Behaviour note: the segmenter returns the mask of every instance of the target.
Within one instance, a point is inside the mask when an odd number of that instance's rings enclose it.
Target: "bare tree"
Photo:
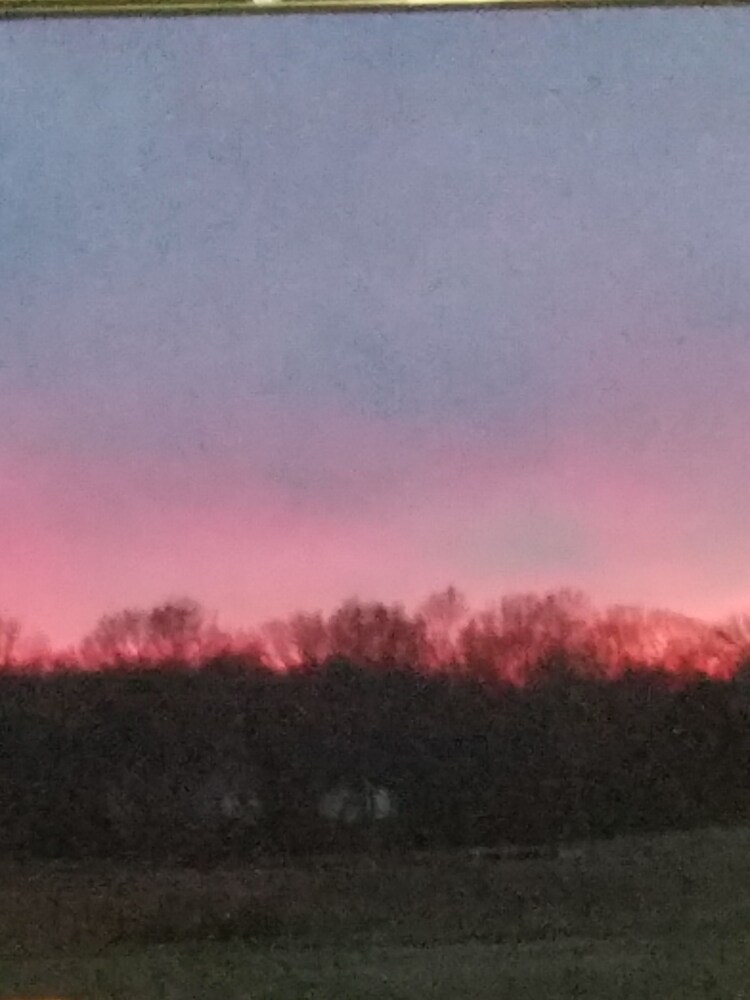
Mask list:
[[[151,609],[147,619],[148,631],[153,656],[156,660],[189,663],[194,663],[207,656],[215,654],[229,641],[229,637],[219,629],[215,618],[209,616],[199,603],[188,598],[166,602]]]
[[[292,617],[289,623],[291,638],[295,648],[299,663],[322,663],[331,652],[330,637],[322,613],[298,613]]]
[[[230,639],[196,601],[187,598],[165,602],[149,610],[129,609],[103,616],[81,645],[81,659],[89,665],[142,662],[150,661],[192,663],[218,652],[227,646]]]
[[[263,624],[259,630],[260,637],[268,663],[277,669],[284,669],[297,663],[294,637],[289,622],[279,619],[274,619]]]
[[[328,623],[328,631],[332,653],[360,663],[388,663],[415,667],[425,661],[426,645],[423,621],[409,617],[403,608],[397,604],[389,606],[379,602],[363,603],[351,598],[330,616]]]
[[[17,662],[16,655],[18,651],[19,643],[21,636],[21,626],[19,621],[12,617],[0,613],[0,667],[8,668]]]
[[[148,626],[148,613],[142,610],[130,608],[102,616],[91,633],[84,638],[81,644],[81,658],[85,664],[93,666],[104,664],[128,663],[146,660],[150,654],[150,640]]]
[[[418,609],[417,614],[423,625],[431,667],[445,667],[457,662],[460,655],[460,638],[461,630],[469,615],[469,610],[465,597],[452,585],[443,590],[430,595]]]

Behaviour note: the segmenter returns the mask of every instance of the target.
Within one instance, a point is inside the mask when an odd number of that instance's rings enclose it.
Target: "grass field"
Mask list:
[[[256,1000],[342,998],[346,1000],[427,997],[439,1000],[501,998],[650,998],[750,1000],[750,830],[732,830],[615,841],[547,860],[490,861],[449,854],[373,861],[332,859],[202,872],[100,865],[3,867],[0,909],[0,997],[142,1000],[203,998]]]

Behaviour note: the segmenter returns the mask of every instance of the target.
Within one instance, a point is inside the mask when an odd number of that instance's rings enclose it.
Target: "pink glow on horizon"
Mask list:
[[[3,455],[4,485],[0,500],[0,544],[13,571],[0,595],[0,607],[47,633],[55,644],[74,643],[106,612],[189,593],[237,628],[300,610],[330,609],[348,596],[413,603],[454,580],[476,604],[504,593],[571,585],[585,590],[597,601],[667,606],[693,614],[718,617],[743,605],[742,589],[729,584],[723,593],[701,581],[700,563],[684,553],[684,533],[701,511],[668,475],[650,480],[573,434],[541,456],[527,460],[518,445],[513,452],[453,429],[409,427],[395,421],[360,419],[338,413],[317,414],[308,459],[322,474],[296,495],[263,472],[299,429],[286,426],[272,406],[254,413],[253,426],[268,428],[267,441],[244,467],[232,454],[175,455],[163,462],[146,451],[120,457],[74,451]],[[535,525],[549,521],[564,535],[569,527],[574,541],[542,549],[534,566]],[[518,529],[525,533],[522,557],[503,555]],[[343,500],[325,498],[336,476],[341,477]]]

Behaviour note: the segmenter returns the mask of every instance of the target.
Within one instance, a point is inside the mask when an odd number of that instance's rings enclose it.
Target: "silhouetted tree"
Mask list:
[[[196,601],[186,598],[167,602],[148,609],[129,609],[103,616],[81,645],[81,655],[84,662],[92,666],[110,664],[139,663],[195,663],[232,645],[230,639]]]

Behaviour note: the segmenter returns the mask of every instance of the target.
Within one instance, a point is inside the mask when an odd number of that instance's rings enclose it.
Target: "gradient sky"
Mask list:
[[[218,612],[227,625],[249,624],[302,607],[327,609],[349,595],[412,602],[452,581],[478,602],[508,591],[570,584],[601,601],[643,602],[709,616],[748,606],[750,595],[750,9],[476,13],[8,23],[0,37],[0,606],[61,644],[76,640],[103,612],[188,593]]]

